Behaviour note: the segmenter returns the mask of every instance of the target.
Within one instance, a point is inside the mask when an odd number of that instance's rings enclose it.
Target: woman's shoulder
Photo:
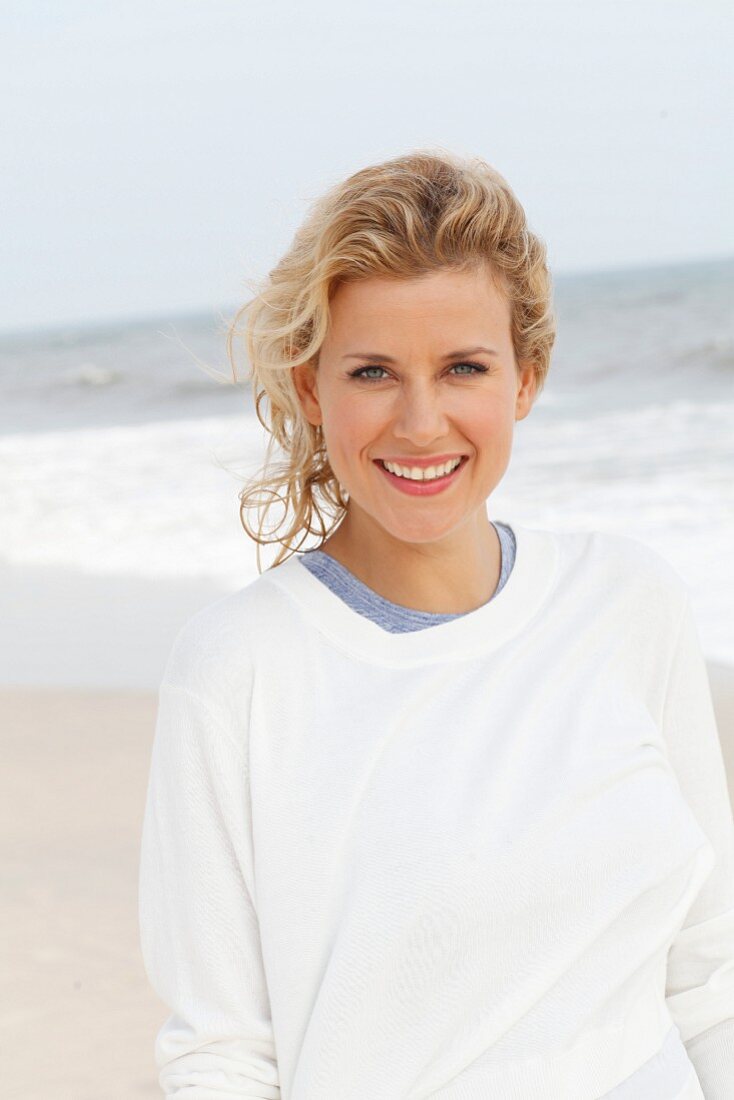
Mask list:
[[[164,671],[162,683],[183,688],[202,697],[245,689],[252,678],[254,660],[263,631],[273,622],[273,602],[277,597],[274,588],[266,580],[267,574],[261,574],[247,584],[204,605],[186,619],[174,636]]]
[[[572,577],[584,575],[592,578],[608,595],[618,595],[632,601],[643,599],[648,607],[658,601],[667,606],[678,607],[688,591],[687,581],[663,550],[657,549],[633,534],[596,528],[553,529],[560,547],[561,571]]]

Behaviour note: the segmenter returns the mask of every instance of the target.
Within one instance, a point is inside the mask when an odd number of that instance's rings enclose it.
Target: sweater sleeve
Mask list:
[[[721,745],[716,722],[707,670],[689,594],[685,590],[663,708],[663,731],[682,794],[711,843],[716,857],[711,873],[702,886],[670,948],[667,961],[666,1000],[707,1100],[728,1100],[734,1093],[734,824]]]
[[[155,1059],[164,1096],[203,1100],[240,1097],[278,1100],[281,1094],[253,893],[247,769],[243,754],[203,701],[183,687],[163,682],[160,690],[142,834],[139,879],[139,926],[143,960],[150,983],[171,1012],[155,1039]]]

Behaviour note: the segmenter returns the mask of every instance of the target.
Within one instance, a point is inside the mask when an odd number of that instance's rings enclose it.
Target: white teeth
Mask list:
[[[410,468],[383,461],[383,466],[390,472],[398,476],[404,477],[414,480],[431,480],[446,475],[458,466],[461,461],[461,457],[451,460],[443,464],[426,468],[414,467]]]

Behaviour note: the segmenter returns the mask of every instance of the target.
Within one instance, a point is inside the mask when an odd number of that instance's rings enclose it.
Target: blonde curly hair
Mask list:
[[[227,350],[236,376],[233,351],[242,318],[256,415],[269,436],[264,465],[239,493],[241,525],[257,545],[257,568],[261,572],[260,546],[275,542],[281,546],[271,569],[296,552],[310,533],[324,541],[345,517],[348,498],[330,468],[321,427],[308,422],[293,382],[292,367],[312,361],[316,364],[329,324],[329,303],[340,284],[376,276],[412,278],[441,270],[465,271],[486,264],[508,296],[511,309],[511,335],[516,359],[533,363],[537,396],[544,386],[556,332],[545,243],[529,229],[523,208],[502,175],[480,158],[463,159],[446,152],[417,151],[364,168],[333,187],[312,204],[290,247],[234,318],[227,333]],[[285,511],[269,538],[263,533],[269,509],[280,500]],[[275,443],[283,450],[286,460],[273,464],[272,453]],[[249,527],[246,514],[251,509],[258,510],[257,528]],[[265,398],[270,402],[267,415],[260,409]]]

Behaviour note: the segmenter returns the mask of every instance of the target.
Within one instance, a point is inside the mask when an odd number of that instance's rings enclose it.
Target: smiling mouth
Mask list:
[[[396,479],[406,484],[411,484],[416,486],[437,484],[443,482],[447,482],[468,462],[469,456],[463,455],[459,457],[448,471],[432,476],[425,476],[425,471],[433,467],[427,467],[423,468],[393,463],[388,464],[394,468],[390,470],[382,459],[373,460],[388,476]],[[411,470],[411,473],[400,473],[395,469],[396,465],[405,470]],[[417,469],[421,471],[420,476],[416,477],[412,476],[412,469]],[[437,465],[446,466],[445,462]]]

